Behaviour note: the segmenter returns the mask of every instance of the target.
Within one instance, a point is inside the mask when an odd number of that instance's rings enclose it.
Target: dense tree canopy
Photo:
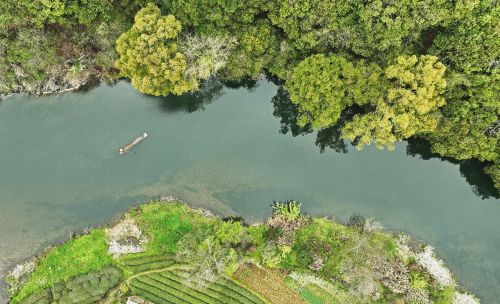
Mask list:
[[[250,77],[255,78],[262,74],[264,69],[272,65],[274,60],[279,56],[277,46],[276,30],[272,27],[268,21],[261,20],[257,22],[254,26],[246,27],[237,38],[238,43],[231,55],[227,66],[223,74],[224,78],[232,80],[238,80],[244,77]]]
[[[176,39],[181,30],[181,23],[172,15],[162,16],[159,8],[151,4],[137,12],[133,27],[118,38],[116,47],[120,57],[116,63],[116,67],[120,70],[122,75],[131,79],[132,85],[142,92],[157,96],[172,93],[178,95],[189,91],[197,87],[196,81],[186,78],[187,63],[184,54],[180,52]]]
[[[386,146],[391,149],[396,142],[418,134],[431,132],[436,128],[441,114],[438,109],[446,103],[443,95],[446,84],[444,77],[445,67],[433,56],[399,56],[383,73],[377,65],[368,65],[362,60],[354,64],[343,57],[335,55],[315,55],[307,58],[297,65],[287,85],[291,101],[299,105],[300,115],[298,122],[300,126],[310,124],[315,128],[326,128],[336,123],[342,112],[347,106],[355,104],[366,108],[366,112],[354,116],[353,120],[348,122],[344,128],[344,137],[353,140],[359,148],[374,141],[378,147]]]
[[[440,57],[446,63],[459,70],[467,73],[474,72],[488,71],[498,66],[500,55],[500,7],[496,1],[485,0],[481,1],[481,5],[475,10],[473,14],[467,15],[463,18],[452,23],[442,31],[437,34],[430,51]]]
[[[374,110],[364,114],[356,115],[352,121],[348,122],[344,128],[344,137],[353,140],[359,149],[373,141],[379,149],[385,146],[392,150],[396,142],[410,137],[416,134],[428,133],[433,131],[436,127],[440,117],[439,107],[445,105],[445,100],[442,95],[446,86],[446,82],[444,78],[445,67],[433,56],[422,56],[418,58],[414,56],[400,56],[384,72],[389,84],[384,97],[373,102]]]
[[[114,78],[117,74],[113,64],[116,59],[114,44],[117,37],[127,29],[134,13],[149,0],[127,0],[119,1],[85,0],[80,1],[66,0],[49,1],[45,0],[17,0],[13,1],[0,1],[0,94],[20,91],[39,94],[46,93],[53,93],[79,87],[87,82],[91,77]]]
[[[351,1],[329,0],[310,0],[298,1],[278,0],[268,2],[269,16],[274,25],[281,27],[296,48],[303,49],[325,48],[348,49],[357,54],[367,57],[381,55],[376,53],[400,51],[409,42],[417,42],[420,38],[420,32],[425,29],[437,25],[446,24],[463,16],[477,6],[477,0],[468,0],[452,2],[445,0],[436,1],[432,0],[416,1],[405,0],[399,1]]]
[[[344,70],[353,67],[344,57],[334,56],[316,55],[307,58],[303,61],[295,68],[287,87],[292,101],[299,105],[301,115],[298,120],[299,126],[304,126],[310,122],[314,128],[324,128],[336,122],[344,108],[348,105],[345,95],[348,85]]]
[[[500,89],[500,73],[496,72],[492,76],[480,75],[474,75],[468,79],[461,75],[454,75],[452,87],[447,95],[448,104],[442,111],[444,116],[436,130],[428,136],[434,151],[442,155],[450,156],[460,160],[475,158],[485,161],[493,161],[498,157],[500,125],[498,121],[500,116],[500,101],[498,93]]]
[[[238,28],[242,25],[248,25],[253,23],[255,17],[260,11],[262,0],[170,0],[162,0],[161,2],[164,8],[174,15],[187,27],[194,28],[198,33],[209,34],[214,34],[227,33]]]
[[[287,88],[292,102],[298,104],[301,115],[298,120],[299,125],[304,126],[309,123],[315,128],[324,128],[335,124],[339,118],[342,111],[348,106],[354,104],[363,105],[373,102],[377,102],[382,96],[382,89],[385,82],[381,75],[381,70],[376,64],[368,65],[361,60],[354,64],[342,56],[334,55],[325,56],[321,54],[308,57],[296,66],[287,84]]]

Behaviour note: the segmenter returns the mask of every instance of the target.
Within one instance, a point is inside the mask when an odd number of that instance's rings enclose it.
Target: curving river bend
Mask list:
[[[69,231],[79,231],[86,227],[107,222],[132,205],[141,203],[149,198],[172,194],[198,206],[203,206],[224,215],[241,215],[250,221],[263,219],[270,211],[270,203],[274,200],[296,199],[302,201],[305,211],[312,214],[333,215],[345,221],[355,212],[374,218],[390,229],[403,230],[434,245],[438,253],[456,274],[459,282],[480,296],[483,304],[493,303],[500,298],[500,202],[497,194],[474,161],[460,165],[428,156],[418,143],[400,143],[394,152],[380,151],[370,146],[360,152],[334,139],[335,131],[293,137],[279,133],[284,126],[279,122],[290,120],[288,110],[271,101],[276,94],[277,86],[262,80],[253,90],[224,88],[213,93],[211,99],[193,96],[153,98],[139,94],[123,81],[112,87],[104,85],[89,91],[48,97],[15,96],[0,102],[0,271],[30,256],[49,244],[66,239]],[[117,148],[145,131],[151,136],[129,153],[119,157]],[[339,153],[330,147],[346,152]],[[0,304],[6,300],[0,296]]]

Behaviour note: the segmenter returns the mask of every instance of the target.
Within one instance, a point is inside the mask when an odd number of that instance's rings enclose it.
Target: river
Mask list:
[[[359,152],[335,139],[335,130],[297,135],[281,134],[291,116],[277,99],[271,102],[278,88],[270,82],[262,81],[252,88],[226,88],[210,91],[211,95],[156,98],[141,95],[123,81],[113,86],[103,85],[87,91],[47,97],[14,96],[0,102],[0,272],[31,255],[49,244],[67,239],[70,231],[80,231],[87,227],[110,221],[131,206],[152,198],[171,194],[197,206],[203,206],[224,215],[240,215],[251,221],[258,221],[270,213],[272,200],[300,199],[306,212],[315,215],[332,215],[345,222],[354,212],[374,218],[390,230],[403,230],[435,246],[438,253],[457,276],[459,283],[479,295],[483,303],[495,303],[500,297],[500,202],[490,183],[474,163],[455,164],[435,157],[428,157],[418,144],[399,143],[392,153],[368,147]],[[120,156],[116,149],[146,131],[150,136],[130,153]]]

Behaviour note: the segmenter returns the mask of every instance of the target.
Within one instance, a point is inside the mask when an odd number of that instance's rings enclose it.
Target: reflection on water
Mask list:
[[[450,158],[443,157],[432,152],[430,145],[427,141],[420,139],[413,138],[408,141],[407,154],[422,159],[427,160],[435,158],[455,164],[459,165],[461,175],[466,179],[475,194],[483,199],[490,198],[500,198],[500,193],[494,186],[492,179],[485,173],[483,169],[486,165],[476,159],[460,161]],[[312,127],[309,125],[302,127],[297,124],[297,120],[299,115],[299,110],[297,105],[291,102],[289,95],[283,87],[279,86],[276,95],[273,97],[272,102],[274,109],[273,115],[279,118],[281,125],[280,132],[283,134],[291,133],[292,136],[305,135],[313,132]],[[358,108],[349,108],[344,111],[336,124],[328,128],[322,129],[317,132],[315,144],[323,154],[328,148],[338,153],[348,153],[346,141],[341,138],[341,130],[344,124],[356,114],[361,113],[362,109]]]
[[[259,83],[257,80],[249,77],[245,77],[239,80],[229,81],[225,81],[224,84],[225,87],[233,89],[245,89],[249,91],[253,91],[254,90],[258,87]]]
[[[180,96],[158,97],[150,97],[150,100],[157,106],[160,111],[169,113],[182,112],[190,113],[201,110],[204,110],[206,105],[207,105],[222,97],[224,93],[224,84],[215,78],[211,78],[202,84],[198,91],[191,93],[187,93]]]
[[[485,164],[476,159],[460,161],[450,158],[443,157],[431,151],[430,144],[424,140],[416,138],[408,140],[407,154],[425,160],[433,159],[438,159],[459,165],[459,169],[462,176],[466,179],[467,183],[471,186],[472,190],[475,194],[483,199],[490,198],[500,198],[500,192],[496,189],[492,180],[484,171]]]
[[[283,134],[287,134],[289,131],[295,138],[295,136],[307,134],[313,132],[312,128],[308,123],[306,126],[302,127],[297,124],[299,113],[298,106],[292,103],[290,99],[289,95],[283,87],[279,85],[276,95],[272,99],[272,103],[274,108],[273,115],[276,117],[280,118],[281,127],[279,131]]]
[[[323,129],[318,131],[315,144],[319,147],[321,153],[324,153],[328,149],[333,150],[338,153],[347,153],[348,151],[346,141],[341,138],[341,128],[336,125],[329,128]]]

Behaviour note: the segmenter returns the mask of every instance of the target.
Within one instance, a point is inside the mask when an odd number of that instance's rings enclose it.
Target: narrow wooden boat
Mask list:
[[[129,143],[120,148],[119,151],[120,155],[130,151],[133,147],[142,141],[148,136],[147,133],[144,133]]]

